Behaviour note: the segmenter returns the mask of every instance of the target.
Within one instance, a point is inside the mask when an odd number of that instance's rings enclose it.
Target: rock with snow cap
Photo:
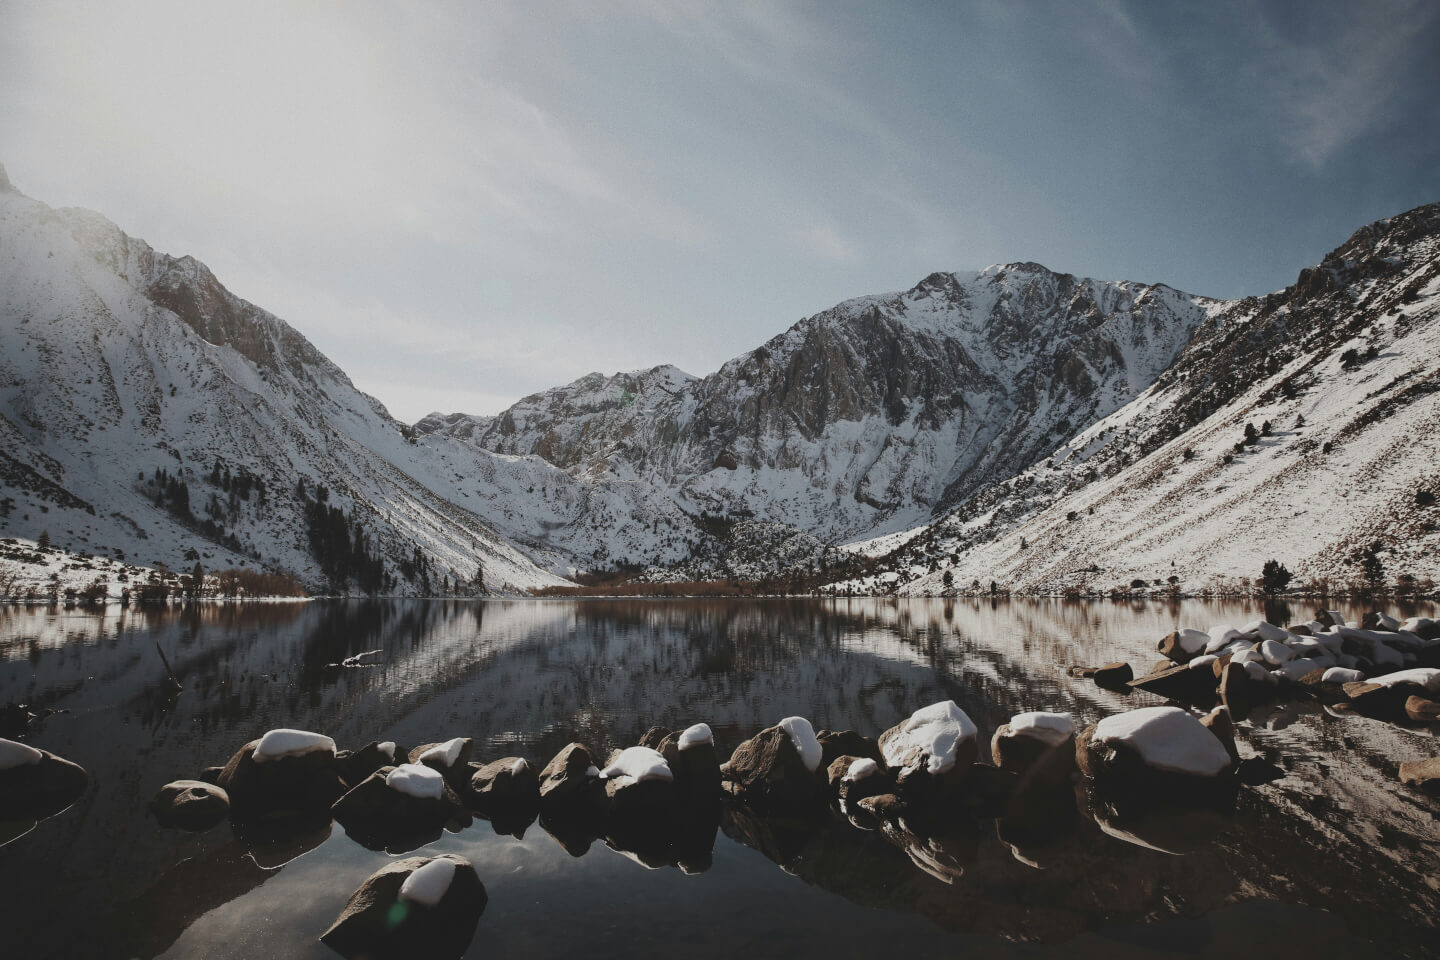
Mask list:
[[[974,723],[952,699],[924,707],[880,736],[879,745],[884,763],[895,775],[899,791],[912,801],[957,795],[978,756],[977,729]]]
[[[1172,632],[1161,639],[1157,645],[1158,651],[1168,659],[1176,663],[1185,663],[1204,652],[1211,639],[1207,633],[1192,629],[1182,629]]]
[[[336,801],[332,808],[333,816],[353,839],[372,849],[412,848],[425,838],[437,838],[445,825],[464,813],[460,800],[439,772],[427,766],[416,763],[382,767]]]
[[[85,792],[90,778],[82,767],[42,749],[7,739],[0,739],[0,820],[42,820],[62,811],[72,805]]]
[[[150,809],[162,826],[171,826],[190,831],[203,831],[215,826],[228,815],[230,806],[228,794],[221,788],[212,784],[193,780],[178,780],[162,786],[150,803]]]
[[[1131,793],[1150,802],[1187,802],[1190,796],[1203,796],[1229,788],[1237,765],[1219,738],[1188,711],[1175,707],[1149,707],[1107,717],[1081,733],[1076,742],[1077,764],[1088,777],[1105,781],[1120,794]]]
[[[1440,691],[1440,668],[1417,668],[1380,674],[1372,677],[1367,681],[1344,683],[1343,689],[1354,709],[1363,715],[1391,722],[1400,722],[1407,719],[1406,702],[1412,696],[1428,699]]]
[[[1363,616],[1361,624],[1363,629],[1391,632],[1395,632],[1401,629],[1401,622],[1380,611],[1372,611]]]
[[[539,809],[539,776],[533,765],[521,757],[505,757],[483,765],[471,764],[472,773],[469,785],[468,799],[478,812],[493,820],[511,815],[529,814]]]
[[[674,788],[677,797],[684,800],[711,799],[720,796],[722,779],[713,734],[707,723],[697,723],[683,730],[667,734],[656,747],[665,758],[674,775]]]
[[[562,749],[545,767],[539,775],[539,796],[542,809],[570,806],[603,806],[603,790],[599,783],[599,770],[591,753],[583,744],[572,742]]]
[[[443,742],[426,744],[416,747],[409,751],[408,762],[428,766],[438,771],[454,784],[462,785],[468,780],[470,772],[468,768],[469,759],[473,748],[472,738],[458,737]]]
[[[433,858],[415,857],[389,863],[370,876],[352,896],[339,917],[319,939],[346,958],[381,960],[390,958],[459,957],[467,951],[489,898],[471,862],[452,853]]]
[[[868,757],[878,762],[882,760],[877,740],[852,730],[835,731],[829,730],[822,730],[816,735],[822,749],[821,766],[827,769],[834,760],[843,756]]]
[[[380,742],[373,741],[357,750],[341,750],[336,753],[337,767],[341,778],[347,788],[352,788],[382,766],[391,765],[404,761],[408,753],[391,741]]]
[[[835,759],[827,768],[827,778],[832,794],[848,804],[854,804],[867,797],[895,791],[895,781],[881,764],[869,757],[842,756]]]
[[[763,730],[737,747],[729,760],[720,769],[727,790],[764,812],[788,811],[797,813],[814,812],[823,809],[827,799],[824,775],[820,770],[821,748],[808,721],[803,718],[791,717]]]
[[[658,750],[636,745],[613,753],[607,764],[599,773],[609,805],[607,815],[613,817],[651,814],[670,805],[674,796],[674,775],[664,757]]]
[[[996,767],[1020,775],[1025,785],[1039,787],[1056,786],[1068,782],[1075,768],[1074,727],[1072,716],[1064,713],[1029,712],[1017,715],[997,729],[991,743],[992,758]]]
[[[280,729],[272,731],[240,748],[221,772],[217,784],[230,796],[232,816],[243,819],[253,816],[284,815],[302,815],[325,810],[344,792],[344,785],[340,777],[333,739],[306,731]]]

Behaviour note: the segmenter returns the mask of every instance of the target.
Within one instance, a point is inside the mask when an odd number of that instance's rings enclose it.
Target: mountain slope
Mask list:
[[[1022,262],[970,274],[933,274],[909,291],[848,301],[808,319],[701,380],[667,367],[607,378],[597,374],[527,398],[495,418],[427,417],[416,429],[455,437],[484,450],[542,457],[577,477],[635,479],[651,484],[689,510],[748,516],[792,526],[830,543],[913,526],[986,483],[1008,476],[1079,426],[1112,412],[1148,386],[1220,304],[1165,287],[1081,279]]]
[[[1069,439],[1011,480],[978,493],[937,523],[869,549],[880,553],[903,541],[879,576],[856,586],[935,594],[945,589],[945,572],[959,589],[978,582],[1025,590],[1125,588],[1138,578],[1153,586],[1175,576],[1181,589],[1239,589],[1241,578],[1257,578],[1266,559],[1280,559],[1303,581],[1347,584],[1440,577],[1440,297],[1440,203],[1365,226],[1283,292],[1231,303],[1202,326],[1175,364],[1136,400]],[[1257,434],[1247,443],[1247,423]]]

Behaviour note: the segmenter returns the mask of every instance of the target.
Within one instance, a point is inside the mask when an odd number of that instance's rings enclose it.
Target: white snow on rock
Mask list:
[[[425,765],[407,763],[396,766],[386,777],[385,782],[387,786],[400,792],[419,799],[440,799],[444,792],[444,778],[439,772]]]
[[[518,758],[510,765],[510,772],[512,776],[519,776],[529,769],[529,764],[524,758]]]
[[[1266,661],[1273,665],[1279,665],[1295,658],[1295,652],[1283,643],[1273,639],[1266,639],[1261,643],[1260,652]]]
[[[1346,625],[1346,621],[1337,610],[1323,611],[1328,617],[1333,625],[1337,627],[1343,627]]]
[[[1287,630],[1283,628],[1262,620],[1247,626],[1246,632],[1255,634],[1265,641],[1274,641],[1282,643],[1292,638],[1292,634]]]
[[[1214,776],[1226,770],[1232,764],[1228,753],[1218,739],[1192,715],[1180,708],[1162,706],[1142,708],[1108,717],[1098,723],[1092,742],[1108,744],[1122,743],[1135,750],[1146,764],[1156,769],[1200,776]]]
[[[1027,712],[1013,716],[1009,723],[1010,736],[1024,736],[1039,740],[1051,746],[1061,744],[1074,733],[1073,719],[1069,713]]]
[[[1264,661],[1257,659],[1244,661],[1242,665],[1245,671],[1250,678],[1258,681],[1269,682],[1274,682],[1274,678],[1270,674],[1264,665]]]
[[[708,724],[702,722],[687,728],[678,739],[678,750],[683,751],[707,744],[713,744],[713,734]]]
[[[587,778],[596,778],[600,776],[600,771],[598,767],[592,764],[591,766],[587,767],[585,774]]]
[[[1213,654],[1203,654],[1192,659],[1187,666],[1192,669],[1197,669],[1207,667],[1217,661],[1219,657]]]
[[[1370,659],[1378,666],[1390,665],[1395,666],[1403,666],[1405,659],[1401,652],[1383,642],[1375,641],[1372,646]]]
[[[0,770],[7,770],[21,766],[38,764],[43,756],[41,751],[26,744],[0,738]]]
[[[846,782],[855,782],[877,774],[880,770],[878,765],[872,758],[861,758],[850,765],[842,779]]]
[[[333,738],[316,733],[283,728],[267,731],[253,751],[252,758],[256,763],[283,757],[303,755],[314,752],[327,752],[333,755],[337,749]]]
[[[395,757],[395,753],[397,746],[395,742],[391,741],[379,742],[377,748],[380,752],[389,758],[393,761]]]
[[[1204,653],[1217,653],[1233,642],[1244,639],[1244,635],[1238,629],[1225,625],[1212,626],[1208,632],[1210,639],[1204,649]]]
[[[1211,641],[1211,636],[1207,633],[1194,629],[1187,628],[1177,631],[1179,643],[1183,650],[1191,654],[1198,654],[1205,650]]]
[[[1271,673],[1281,675],[1292,681],[1298,681],[1305,675],[1323,667],[1329,667],[1329,663],[1321,664],[1309,659],[1292,659],[1282,664]]]
[[[888,742],[883,751],[883,757],[888,766],[899,768],[904,754],[916,746],[928,756],[927,771],[932,774],[944,773],[956,765],[957,749],[960,743],[975,737],[977,729],[974,723],[952,699],[917,710],[902,726],[903,735]]]
[[[1432,618],[1424,617],[1409,617],[1399,625],[1399,629],[1411,633],[1418,633],[1419,631],[1428,627],[1434,622]]]
[[[781,720],[778,725],[785,732],[800,755],[805,766],[812,772],[818,768],[823,752],[810,721],[804,717],[792,716]]]
[[[659,752],[649,747],[633,746],[622,750],[606,768],[598,773],[600,777],[607,780],[614,779],[621,787],[647,780],[673,781],[673,774],[667,762]]]
[[[454,859],[442,856],[431,860],[411,872],[402,883],[399,893],[399,900],[419,903],[431,907],[437,906],[450,887],[454,877],[457,863]]]
[[[1336,666],[1326,670],[1322,677],[1322,682],[1333,683],[1340,683],[1359,682],[1365,680],[1365,675],[1358,670]]]
[[[1377,616],[1377,624],[1385,630],[1396,631],[1400,629],[1401,625],[1400,621],[1388,615],[1382,613]]]
[[[1388,687],[1399,684],[1415,684],[1421,686],[1430,691],[1440,690],[1440,669],[1432,668],[1414,668],[1372,678],[1370,682]]]
[[[464,745],[464,738],[454,738],[443,743],[436,745],[423,753],[419,758],[421,762],[428,760],[435,761],[446,767],[453,767],[458,759]]]

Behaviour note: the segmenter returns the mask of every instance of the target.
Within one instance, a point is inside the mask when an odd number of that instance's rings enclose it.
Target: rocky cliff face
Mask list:
[[[825,541],[845,541],[912,526],[992,480],[1010,475],[1067,435],[1131,400],[1165,368],[1219,304],[1165,287],[1081,279],[1022,262],[971,274],[934,274],[902,293],[851,300],[812,317],[700,380],[668,367],[607,378],[597,374],[529,398],[494,418],[427,417],[416,429],[447,434],[486,450],[541,457],[577,477],[612,476],[648,482],[690,510],[748,515],[793,526]]]

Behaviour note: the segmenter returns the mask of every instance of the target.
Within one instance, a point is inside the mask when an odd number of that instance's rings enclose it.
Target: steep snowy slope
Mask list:
[[[879,554],[905,544],[887,560],[888,571],[868,582],[913,593],[942,592],[947,570],[955,587],[966,590],[976,580],[1018,590],[1110,589],[1139,580],[1167,587],[1172,576],[1183,590],[1237,588],[1240,578],[1258,578],[1265,560],[1280,559],[1301,581],[1353,582],[1440,579],[1440,311],[1440,203],[1366,226],[1285,291],[1228,305],[1203,326],[1175,364],[1136,400],[1071,438],[1011,480],[979,492],[938,523],[868,549]]]
[[[653,485],[690,510],[746,516],[789,525],[830,543],[911,527],[989,482],[1008,476],[1073,432],[1120,407],[1150,385],[1219,304],[1165,287],[1080,279],[1021,262],[970,274],[933,274],[908,292],[850,300],[807,320],[700,380],[668,367],[607,378],[597,374],[528,398],[495,418],[428,416],[416,429],[456,437],[483,449],[542,457],[577,477],[638,479]]]
[[[673,505],[648,506],[648,491],[621,484],[581,484],[538,458],[498,456],[440,438],[417,439],[286,323],[229,293],[200,262],[164,256],[90,211],[52,209],[19,193],[0,177],[0,530],[32,539],[47,531],[57,545],[90,552],[119,552],[134,561],[186,569],[198,558],[209,568],[246,564],[296,572],[315,588],[431,592],[459,582],[471,589],[481,565],[488,590],[516,590],[558,582],[575,555],[606,556],[616,543],[664,560],[687,554],[694,524]],[[619,515],[646,518],[645,528],[616,533],[602,523]]]

